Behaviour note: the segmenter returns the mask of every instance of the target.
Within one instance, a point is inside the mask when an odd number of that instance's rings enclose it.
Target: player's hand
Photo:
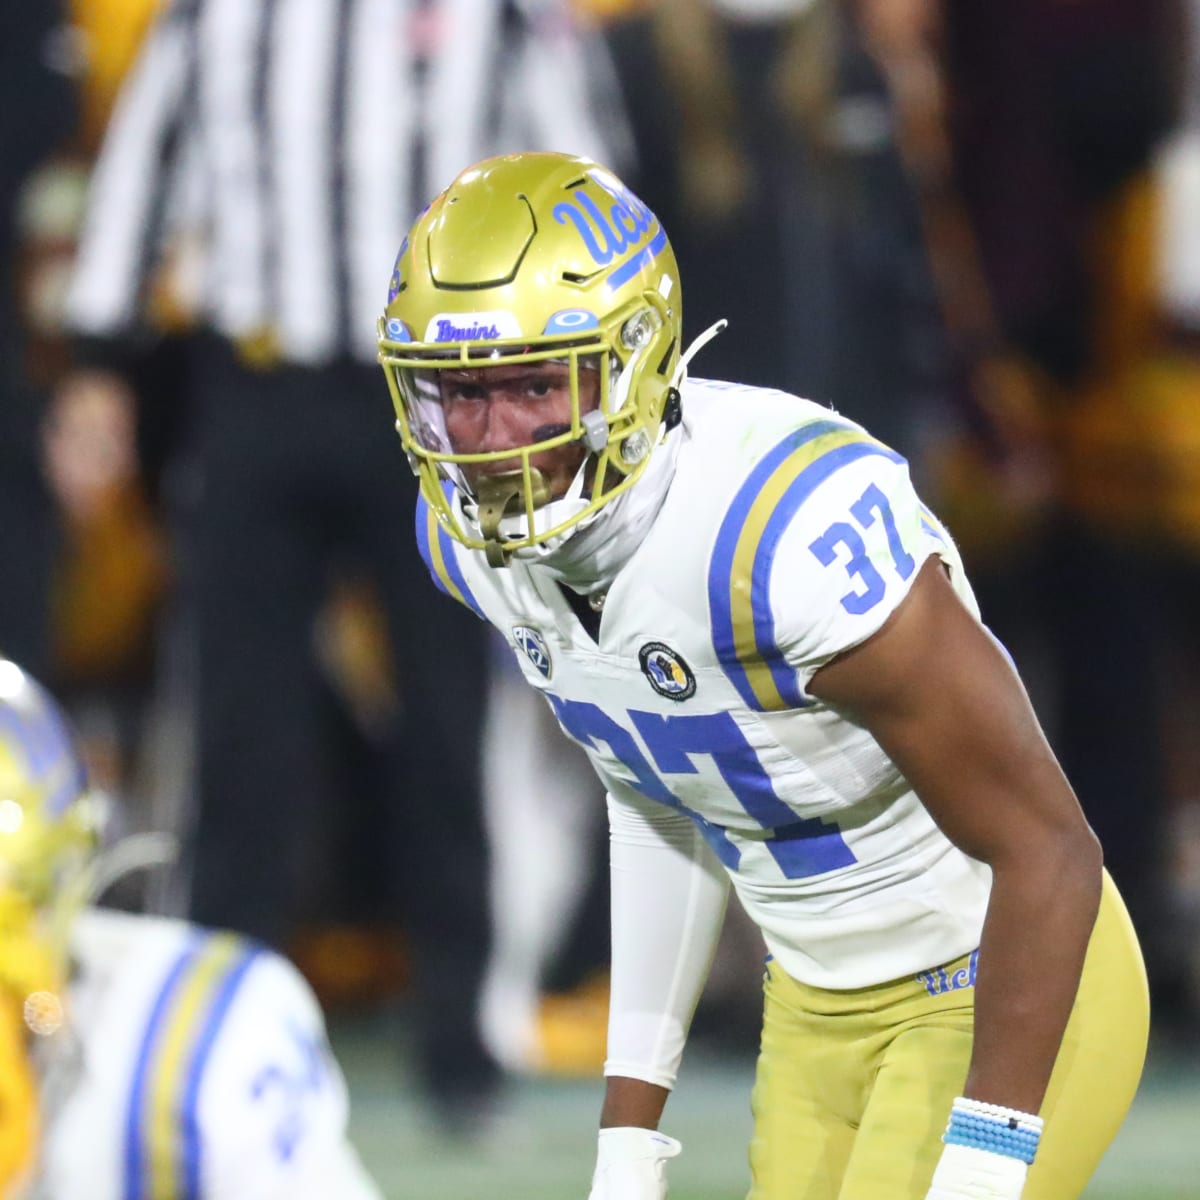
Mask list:
[[[654,1130],[634,1127],[619,1127],[600,1130],[597,1159],[589,1200],[666,1200],[668,1193],[665,1171],[666,1160],[677,1156],[683,1148],[678,1141]]]
[[[1026,1163],[1016,1158],[960,1145],[945,1145],[925,1200],[1020,1200],[1028,1170]]]

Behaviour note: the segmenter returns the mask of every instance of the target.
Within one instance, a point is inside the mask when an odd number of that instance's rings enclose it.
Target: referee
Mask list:
[[[321,688],[310,644],[331,572],[345,567],[370,573],[386,613],[403,716],[396,746],[389,861],[413,950],[419,1062],[430,1097],[451,1127],[488,1114],[498,1080],[477,1030],[478,991],[487,953],[486,861],[480,809],[479,737],[486,691],[484,626],[459,606],[446,604],[414,564],[413,481],[396,440],[378,437],[390,405],[375,360],[375,331],[395,250],[416,212],[466,164],[488,154],[541,147],[614,158],[609,112],[616,96],[595,72],[605,61],[602,42],[573,23],[565,0],[178,0],[165,6],[124,86],[97,163],[69,303],[69,324],[87,360],[115,365],[146,323],[148,282],[168,257],[192,283],[200,333],[190,341],[182,388],[190,405],[179,513],[180,596],[193,642],[197,759],[190,916],[278,943],[285,941],[305,875],[305,846],[317,816]],[[118,376],[92,372],[89,381],[120,391]]]

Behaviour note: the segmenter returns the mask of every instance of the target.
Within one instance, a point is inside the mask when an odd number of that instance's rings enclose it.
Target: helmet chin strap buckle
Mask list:
[[[500,525],[505,516],[525,515],[525,475],[521,470],[516,470],[483,477],[476,486],[477,520],[485,542],[485,551],[489,567],[507,566],[512,553],[501,536]],[[551,498],[549,486],[542,472],[535,467],[529,470],[532,505],[536,508],[548,503]]]

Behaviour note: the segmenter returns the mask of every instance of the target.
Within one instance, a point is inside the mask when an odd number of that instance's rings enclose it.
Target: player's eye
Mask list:
[[[530,377],[525,383],[525,390],[527,394],[540,399],[557,394],[567,394],[570,389],[569,377],[551,374],[541,374]]]
[[[453,403],[477,402],[486,398],[487,394],[486,389],[480,384],[467,381],[449,381],[443,387],[443,400]]]

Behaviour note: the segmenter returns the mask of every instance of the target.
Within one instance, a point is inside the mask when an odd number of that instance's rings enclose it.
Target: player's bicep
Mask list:
[[[956,595],[939,561],[926,561],[903,601],[876,634],[822,666],[810,683],[811,692],[866,727],[896,763],[946,834],[969,854],[991,863],[1033,852],[1031,847],[1053,841],[1056,833],[1085,831],[1082,814],[1037,722],[1024,687],[1003,650]]]

